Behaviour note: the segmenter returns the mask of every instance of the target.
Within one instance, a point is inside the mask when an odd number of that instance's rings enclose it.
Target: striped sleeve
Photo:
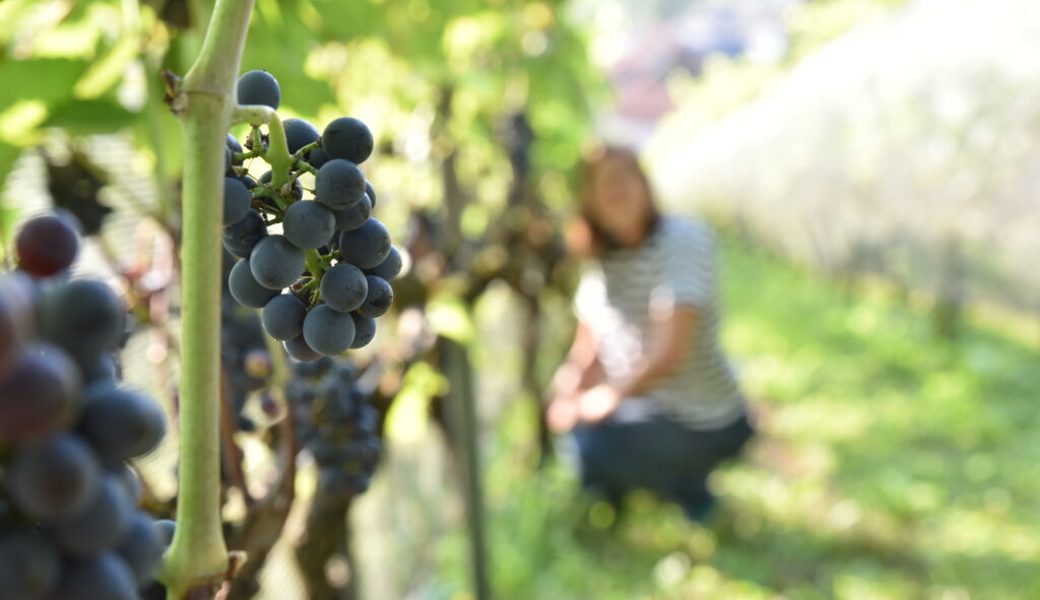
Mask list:
[[[659,277],[651,294],[651,306],[653,311],[669,311],[680,305],[707,307],[713,303],[715,294],[715,241],[712,232],[705,226],[688,223],[683,223],[669,231],[662,241]]]

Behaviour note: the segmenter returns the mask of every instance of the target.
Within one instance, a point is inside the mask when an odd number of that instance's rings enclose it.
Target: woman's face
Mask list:
[[[647,224],[650,201],[640,176],[623,160],[616,158],[607,158],[597,171],[593,179],[589,209],[595,222],[609,234],[624,245],[636,244],[641,241]]]

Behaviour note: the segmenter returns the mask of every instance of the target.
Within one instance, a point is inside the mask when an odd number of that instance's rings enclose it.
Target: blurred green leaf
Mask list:
[[[87,99],[97,98],[121,81],[124,75],[128,64],[137,57],[139,42],[134,36],[126,35],[107,51],[100,59],[94,62],[80,80],[76,82],[73,91],[76,97]]]
[[[64,129],[73,134],[83,135],[105,133],[112,133],[130,125],[138,118],[137,114],[129,111],[115,101],[105,100],[70,100],[52,108],[46,120],[42,123],[41,127],[54,127]]]
[[[20,100],[35,99],[51,104],[71,96],[75,84],[91,66],[91,62],[84,60],[60,59],[28,59],[0,63],[0,80],[3,84],[0,88],[0,109]]]

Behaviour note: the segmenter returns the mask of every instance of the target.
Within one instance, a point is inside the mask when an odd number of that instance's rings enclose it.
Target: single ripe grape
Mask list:
[[[129,530],[119,542],[116,551],[130,569],[138,586],[143,586],[153,579],[160,564],[164,547],[152,518],[147,513],[138,511],[133,515]]]
[[[242,305],[252,308],[261,308],[272,298],[278,295],[278,291],[267,288],[259,284],[253,275],[249,260],[241,259],[232,267],[228,279],[229,290],[233,298]]]
[[[22,348],[21,352],[13,359],[7,374],[0,382],[0,441],[13,442],[24,442],[42,439],[54,432],[67,426],[74,418],[78,409],[80,374],[75,364],[58,348],[42,344]]]
[[[280,103],[281,93],[277,80],[268,72],[261,70],[252,70],[242,74],[237,83],[237,102],[241,105],[265,105],[277,110]]]
[[[365,192],[365,179],[363,174],[355,163],[346,160],[334,158],[326,163],[318,170],[315,181],[315,199],[333,210],[341,210],[349,208],[361,201]]]
[[[372,269],[366,270],[366,274],[374,275],[388,281],[394,280],[400,273],[403,265],[401,256],[396,247],[391,246],[390,252],[384,260],[378,265]]]
[[[389,256],[391,245],[390,234],[384,225],[377,219],[369,218],[362,226],[354,230],[341,232],[339,246],[344,260],[362,269],[370,269],[376,267]]]
[[[380,277],[370,275],[367,276],[368,288],[368,294],[363,304],[356,310],[359,315],[373,318],[381,316],[388,310],[392,303],[393,297],[393,291],[389,283]]]
[[[283,234],[288,241],[298,248],[317,248],[325,244],[336,230],[336,220],[332,211],[322,204],[314,201],[300,201],[293,204],[286,210],[283,221]]]
[[[229,226],[225,226],[222,240],[225,248],[233,255],[239,258],[248,258],[253,248],[260,240],[268,235],[267,227],[261,216],[254,211],[250,210],[243,219]]]
[[[352,231],[362,226],[370,217],[372,210],[372,205],[367,194],[365,194],[361,201],[350,207],[333,213],[335,218],[336,229],[340,231]]]
[[[361,348],[368,345],[374,338],[376,333],[377,325],[375,318],[362,316],[354,312],[352,316],[354,320],[355,330],[355,337],[351,347],[353,349]]]
[[[128,460],[145,455],[158,445],[165,433],[165,418],[162,409],[148,396],[128,389],[100,384],[89,389],[78,430],[92,445],[105,462]]]
[[[256,282],[265,287],[272,290],[281,290],[293,284],[303,272],[305,267],[305,255],[303,251],[289,242],[284,236],[275,234],[268,236],[259,241],[250,255],[249,265]]]
[[[15,244],[19,265],[27,272],[38,277],[48,277],[68,268],[73,262],[79,249],[79,238],[77,232],[67,219],[54,214],[47,214],[32,219],[26,222],[16,237]]]
[[[354,324],[351,315],[339,312],[327,305],[319,305],[309,311],[304,321],[303,336],[307,345],[319,353],[327,355],[334,355],[339,354],[348,349],[352,343],[355,335]]]
[[[302,335],[282,343],[289,355],[297,360],[307,362],[319,359],[322,355],[309,346]]]
[[[305,316],[307,312],[307,308],[302,301],[290,294],[282,294],[273,298],[264,306],[261,316],[262,323],[265,331],[274,339],[285,341],[295,338],[301,335]]]
[[[327,162],[332,159],[323,148],[317,147],[308,154],[307,161],[314,169],[319,169]]]
[[[84,558],[92,557],[114,548],[130,528],[134,510],[122,490],[117,478],[109,475],[102,480],[100,490],[83,513],[57,522],[53,529],[54,535],[63,550],[75,557]]]
[[[92,279],[81,279],[71,281],[47,290],[41,299],[38,310],[39,330],[43,337],[68,351],[74,358],[83,359],[116,349],[123,337],[126,324],[126,312],[121,298],[108,286],[100,281]]]
[[[240,179],[233,177],[225,177],[223,199],[224,203],[223,222],[225,226],[233,225],[239,222],[246,217],[251,210],[251,193]]]
[[[90,447],[76,435],[61,433],[37,444],[31,445],[19,450],[9,468],[5,482],[8,493],[23,512],[30,517],[46,521],[69,518],[82,514],[97,493],[101,483],[101,469]]]
[[[360,307],[367,297],[368,293],[368,283],[366,277],[362,271],[353,265],[346,263],[339,263],[324,273],[319,288],[321,297],[328,306],[340,312],[348,313]]]
[[[316,128],[310,123],[303,119],[295,118],[290,118],[282,122],[286,138],[289,153],[294,154],[301,148],[319,140],[320,135]]]
[[[326,127],[321,136],[323,146],[328,154],[334,158],[345,159],[357,164],[364,162],[372,153],[374,146],[373,135],[367,126],[360,120],[350,117],[341,117],[330,122]]]

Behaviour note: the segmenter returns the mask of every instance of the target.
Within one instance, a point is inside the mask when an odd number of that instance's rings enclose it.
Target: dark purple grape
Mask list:
[[[336,220],[331,210],[322,204],[314,201],[300,201],[289,206],[284,215],[283,222],[283,232],[286,239],[296,247],[306,249],[317,248],[325,244],[335,232],[336,226]]]
[[[374,148],[374,141],[372,133],[362,121],[351,117],[341,117],[330,122],[324,130],[321,137],[323,146],[328,155],[334,158],[345,159],[357,164],[364,162],[371,154]]]
[[[295,118],[292,118],[282,121],[289,153],[294,154],[301,148],[319,140],[320,134],[316,128],[310,123],[303,119]]]
[[[311,309],[304,320],[303,337],[309,347],[322,354],[329,355],[336,355],[348,349],[353,342],[355,333],[353,320],[351,315],[339,312],[327,305],[320,305]]]
[[[68,220],[53,214],[49,214],[36,217],[26,222],[17,235],[15,243],[19,265],[27,272],[38,277],[48,277],[68,268],[74,262],[79,246],[79,236]]]
[[[349,313],[362,305],[367,297],[368,293],[368,285],[366,277],[362,271],[353,265],[346,263],[339,263],[324,273],[319,288],[321,297],[328,306],[340,312]]]
[[[327,154],[323,148],[319,147],[312,150],[307,157],[307,162],[315,169],[319,169],[332,158]]]
[[[254,211],[250,211],[240,221],[224,228],[222,239],[225,248],[233,255],[238,258],[248,258],[252,250],[259,241],[268,235],[267,227],[262,217]]]
[[[255,281],[264,287],[273,290],[281,290],[295,283],[304,270],[305,266],[305,256],[304,251],[294,245],[282,235],[269,235],[258,242],[250,255],[249,266]]]
[[[93,446],[103,461],[121,461],[142,456],[153,450],[159,443],[165,433],[165,416],[161,408],[148,396],[128,389],[101,385],[92,387],[88,392],[78,430]]]
[[[349,208],[333,212],[336,224],[336,229],[340,231],[352,231],[362,226],[371,217],[372,205],[366,193],[360,202]],[[338,236],[334,236],[336,245],[338,246]]]
[[[100,281],[91,279],[81,279],[67,282],[47,290],[42,297],[38,310],[39,328],[43,337],[68,351],[76,359],[86,359],[117,349],[123,338],[126,326],[126,310],[122,300],[110,287]]]
[[[386,280],[376,276],[367,275],[368,289],[368,294],[364,302],[356,311],[360,316],[375,318],[383,315],[390,308],[393,298],[393,292],[392,288]]]
[[[278,295],[279,291],[266,288],[258,283],[252,273],[249,260],[241,259],[232,268],[228,280],[229,290],[232,296],[238,303],[251,308],[262,308],[272,298]]]
[[[6,598],[25,600],[43,600],[51,597],[50,593],[57,587],[61,575],[62,567],[60,554],[54,546],[43,538],[28,532],[6,533],[0,536],[0,592]]]
[[[365,192],[365,177],[355,163],[341,159],[332,159],[318,170],[315,180],[315,199],[335,211],[343,210],[353,206],[362,200]]]
[[[284,347],[290,356],[297,360],[306,362],[316,360],[322,357],[322,355],[309,346],[302,335],[282,343]]]
[[[237,102],[241,105],[265,105],[277,110],[281,99],[280,88],[276,79],[268,72],[261,70],[252,70],[242,74],[237,83]]]
[[[282,294],[271,299],[264,307],[261,318],[264,329],[272,338],[279,340],[290,340],[301,335],[303,324],[307,311],[307,306],[300,300],[291,294]]]
[[[377,276],[388,281],[392,281],[400,274],[403,264],[401,256],[396,247],[391,246],[390,252],[387,256],[380,264],[373,268],[365,271],[368,274]]]
[[[0,383],[0,441],[24,443],[29,441],[40,440],[71,423],[79,407],[79,396],[80,376],[77,366],[60,350],[52,346],[40,344],[23,348],[19,355],[12,359],[8,372]]]
[[[53,533],[59,544],[65,552],[78,558],[89,558],[113,549],[129,530],[131,526],[134,509],[127,499],[117,478],[107,475],[102,481],[100,489],[83,513],[68,519],[63,519],[55,523]]]
[[[389,255],[391,246],[390,234],[384,225],[378,219],[370,218],[360,227],[354,230],[341,232],[339,243],[339,247],[344,260],[362,269],[371,269],[378,266]]]
[[[101,469],[90,448],[76,435],[61,433],[43,442],[26,447],[17,453],[10,467],[6,483],[8,493],[21,511],[32,518],[48,521],[73,517],[82,513],[89,505],[98,491],[101,481]]]
[[[251,210],[251,195],[249,191],[239,178],[231,177],[225,177],[224,186],[223,203],[224,201],[223,222],[225,226],[231,226],[243,220]]]
[[[132,518],[129,530],[118,543],[116,551],[130,569],[138,586],[142,587],[152,581],[160,564],[164,548],[152,518],[146,512],[137,512]]]
[[[375,337],[377,326],[375,318],[362,316],[356,313],[352,315],[354,319],[355,329],[355,337],[351,347],[353,349],[358,349],[368,345]]]

